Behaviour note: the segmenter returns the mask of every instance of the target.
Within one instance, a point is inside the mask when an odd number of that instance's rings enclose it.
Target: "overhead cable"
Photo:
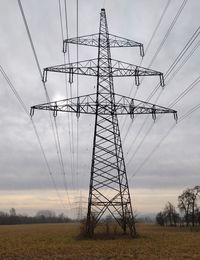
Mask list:
[[[170,33],[174,27],[185,6],[186,5],[188,0],[183,0],[183,1],[175,16],[170,25],[164,37],[155,53],[150,62],[148,66],[148,68],[151,67],[151,66],[154,62],[156,58],[160,52],[167,39],[168,38]]]
[[[77,156],[76,161],[77,159],[76,172],[78,176],[79,166],[79,117],[77,114],[77,149],[76,154],[77,152]],[[79,0],[77,0],[77,15],[76,13],[77,17],[77,39],[79,35]],[[77,97],[79,97],[79,76],[77,73]],[[77,44],[77,67],[78,69],[79,55],[79,50],[78,46],[79,48],[78,42]]]
[[[138,171],[142,168],[151,157],[156,150],[157,150],[160,145],[170,133],[176,125],[177,124],[173,124],[169,129],[165,135],[163,136],[159,142],[152,150],[149,154],[143,161],[140,165],[136,170],[133,175],[134,176],[136,175]],[[198,76],[181,94],[173,101],[175,102],[171,102],[170,107],[171,108],[176,104],[192,90],[196,85],[200,83],[200,76]],[[186,119],[188,117],[193,113],[199,109],[200,108],[200,104],[197,104],[186,112],[185,114],[180,117],[177,123],[179,123]],[[151,125],[146,134],[147,135],[151,129],[152,128]],[[160,116],[159,120],[161,118]]]
[[[157,144],[151,151],[139,166],[132,175],[131,178],[135,177],[136,175],[149,160],[160,146],[163,142],[168,136],[175,127],[178,124],[174,123],[168,130],[166,133],[160,140]],[[187,119],[188,117],[199,109],[200,109],[200,104],[198,104],[186,112],[183,116],[180,117],[177,123],[179,123]]]
[[[0,70],[4,78],[8,84],[10,88],[14,94],[18,101],[22,107],[24,111],[30,120],[36,136],[44,161],[48,172],[52,182],[55,190],[62,206],[65,210],[66,208],[62,200],[61,196],[59,192],[53,175],[50,168],[45,152],[40,139],[37,129],[32,117],[31,117],[27,108],[25,104],[17,91],[10,80],[6,73],[1,65],[0,66]]]
[[[73,158],[72,145],[73,141],[71,140],[73,135],[71,135],[71,131],[74,131],[71,129],[70,120],[70,116],[68,112],[67,115],[68,121],[67,119],[68,127],[69,143],[69,150],[70,164],[70,168],[72,179],[72,187],[73,185]],[[62,1],[58,0],[59,6],[59,14],[61,30],[62,44],[64,40],[64,31],[62,19],[62,13],[61,2]],[[66,22],[65,20],[66,32],[66,37],[68,34],[68,28],[67,15],[67,11],[66,0],[65,3],[65,16]],[[68,91],[67,75],[65,73],[65,78],[66,94],[66,98],[69,98]],[[63,52],[64,58],[64,64],[66,64],[66,56],[65,52]],[[68,51],[68,56],[69,54],[69,49]],[[65,174],[65,171],[64,172]]]
[[[197,28],[197,29],[190,38],[186,44],[178,55],[168,69],[165,75],[165,80],[168,79],[167,82],[168,85],[169,83],[175,76],[191,57],[200,45],[200,41],[197,42],[197,43],[192,49],[189,53],[184,59],[175,71],[169,79],[169,77],[173,71],[179,63],[189,49],[197,38],[199,37],[200,33],[200,27]],[[146,100],[148,102],[155,94],[160,87],[157,85]],[[148,118],[145,118],[142,125],[141,126],[136,137],[138,137],[144,127],[146,123],[146,119]],[[128,150],[128,154],[130,151],[137,138],[135,138],[131,143]],[[155,101],[156,102],[158,101],[163,91],[161,90]]]
[[[26,30],[31,46],[34,56],[37,66],[41,79],[43,78],[42,72],[37,55],[35,49],[31,35],[28,25],[25,15],[22,5],[21,1],[19,0],[18,1],[19,6],[22,16],[25,26]],[[60,148],[60,144],[58,144],[59,140],[56,140],[56,135],[52,120],[52,116],[51,113],[49,113],[50,117],[50,121],[54,138],[54,140],[57,152],[58,158],[59,163],[62,170],[62,163],[61,165],[60,160],[62,160],[61,155],[59,159],[59,155],[63,154],[62,153],[62,151],[58,148]],[[43,86],[44,88],[47,101],[48,102],[50,102],[50,100],[47,89],[46,88],[45,82],[43,82]]]
[[[145,50],[145,55],[146,55],[151,45],[161,23],[166,13],[171,2],[171,0],[168,0],[166,6],[164,8],[163,12],[162,12],[157,24],[152,34]],[[129,93],[129,96],[131,96],[133,89],[135,85],[136,84],[132,84],[132,86]],[[133,98],[135,98],[138,92],[139,88],[137,87],[135,90],[135,92],[133,96]],[[121,129],[122,131],[124,127],[127,120],[127,117],[125,117],[125,119],[122,125],[122,129]],[[140,65],[141,65],[143,61],[143,56],[140,63]],[[127,136],[128,132],[127,130],[126,136]],[[126,140],[126,137],[125,138]]]

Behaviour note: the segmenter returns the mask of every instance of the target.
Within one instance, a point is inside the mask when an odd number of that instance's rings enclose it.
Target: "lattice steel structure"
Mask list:
[[[121,95],[115,94],[113,82],[113,77],[134,77],[136,86],[140,84],[139,80],[140,76],[158,76],[160,80],[160,85],[164,87],[164,78],[161,72],[156,71],[131,64],[112,59],[110,49],[118,47],[139,47],[141,56],[144,56],[143,45],[137,42],[113,35],[108,33],[108,28],[105,10],[101,8],[99,33],[64,40],[63,45],[63,51],[67,52],[67,44],[76,44],[97,47],[98,51],[98,58],[89,60],[45,68],[43,75],[43,81],[46,82],[48,71],[64,73],[69,73],[69,82],[73,82],[73,75],[77,74],[97,77],[97,82],[96,93],[86,95],[38,105],[31,107],[31,115],[33,115],[35,109],[48,110],[52,110],[55,117],[58,112],[69,112],[76,113],[78,117],[81,114],[95,114],[95,122],[91,169],[89,192],[88,207],[86,230],[89,236],[93,235],[94,229],[101,218],[104,214],[109,212],[122,228],[125,233],[128,227],[132,237],[136,234],[134,218],[130,195],[120,133],[117,116],[128,114],[133,118],[135,114],[151,114],[154,120],[157,114],[168,113],[173,113],[176,120],[177,116],[177,112],[171,109]]]

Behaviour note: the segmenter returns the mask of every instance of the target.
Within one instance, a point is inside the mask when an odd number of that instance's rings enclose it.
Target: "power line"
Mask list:
[[[141,140],[139,144],[132,155],[127,164],[127,166],[128,166],[135,156],[142,145],[147,136],[153,127],[154,126],[154,122],[153,122],[148,129],[146,133]]]
[[[191,37],[190,37],[188,41],[184,47],[174,61],[167,71],[165,75],[166,78],[172,71],[177,64],[188,50],[192,45],[199,35],[200,33],[200,28],[198,25],[198,27]]]
[[[176,125],[177,124],[172,125],[167,132],[161,139],[159,142],[153,149],[149,154],[143,161],[132,176],[132,177],[136,175],[138,171],[142,168],[151,157],[156,150],[157,150],[160,145],[166,138],[170,133],[172,130]],[[200,83],[200,76],[198,77],[174,100],[174,102],[171,102],[170,108],[174,106],[176,104],[184,97],[199,83]],[[200,108],[200,104],[198,104],[192,108],[185,113],[184,115],[180,117],[177,123],[179,123],[186,119],[188,117],[193,113]],[[147,132],[146,135],[151,131],[152,127],[150,127]],[[161,118],[160,116],[159,120]]]
[[[134,144],[142,131],[144,127],[147,122],[147,119],[150,117],[147,115],[144,120],[142,125],[139,129],[135,137],[132,141],[129,146],[129,148],[127,152],[128,155],[131,150]]]
[[[131,178],[135,177],[136,175],[141,169],[148,161],[159,147],[160,147],[161,143],[165,140],[172,130],[176,125],[177,124],[173,124],[169,129],[167,132],[160,140],[157,144],[151,151],[143,161],[138,167],[135,171],[131,176]]]
[[[175,127],[178,124],[173,124],[169,129],[165,135],[161,138],[159,142],[152,150],[139,166],[136,170],[132,175],[131,178],[136,176],[136,175],[141,169],[148,161],[152,156],[155,152],[160,146],[163,142],[168,136]],[[180,117],[179,121],[176,123],[179,123],[186,119],[193,113],[199,109],[200,109],[200,104],[198,104],[192,108],[185,113],[182,117]]]
[[[185,54],[192,45],[197,38],[200,34],[200,27],[197,28],[197,29],[190,38],[184,47],[179,54],[175,59],[168,69],[166,73],[165,74],[165,80],[167,79],[172,72],[173,70],[181,60],[184,56]],[[181,64],[176,70],[167,82],[168,85],[169,83],[175,76],[186,63],[189,59],[194,53],[199,46],[200,44],[199,40],[198,42],[193,48]],[[148,101],[153,97],[159,88],[159,87],[158,83],[156,86],[150,94],[146,101]]]
[[[42,70],[41,70],[37,55],[35,49],[32,39],[28,25],[26,19],[22,5],[20,0],[18,0],[19,7],[22,15],[25,26],[28,36],[31,46],[34,56],[36,63],[41,79],[42,79]]]
[[[144,54],[146,55],[152,43],[158,29],[159,28],[162,21],[166,13],[171,2],[171,0],[168,0],[168,1],[165,7],[164,8],[163,12],[162,12],[160,17],[155,28],[156,29],[154,29],[149,41],[148,42],[146,49]],[[131,96],[133,89],[135,85],[134,83],[133,83],[129,93],[129,96]],[[125,117],[125,119],[122,125],[122,129],[121,129],[122,131],[124,127],[127,120],[127,117]],[[138,90],[139,92],[139,87],[136,88],[136,89],[133,97],[135,98],[137,94]],[[141,66],[143,61],[143,56],[140,63],[140,67]],[[128,132],[127,130],[126,136],[127,136]],[[129,127],[130,129],[130,126]]]
[[[69,37],[68,21],[67,8],[67,5],[66,0],[64,0],[64,6],[65,20],[66,34],[67,40]],[[68,43],[67,48],[68,60],[70,64],[70,56],[69,45]]]
[[[177,74],[186,63],[192,56],[199,47],[200,45],[200,41],[197,42],[197,43],[187,56],[185,58],[179,66],[174,72],[171,76],[167,82],[168,84],[170,80],[171,81]]]
[[[166,73],[165,79],[167,79],[169,77],[173,70],[181,60],[184,56],[185,54],[192,45],[197,38],[200,34],[200,27],[197,28],[197,29],[190,38],[184,47],[179,54],[175,59],[169,68]],[[197,43],[192,49],[186,57],[172,75],[167,82],[167,85],[175,76],[191,57],[200,45],[200,41],[197,42]],[[130,150],[138,137],[140,133],[144,127],[146,123],[146,122],[147,117],[143,122],[142,126],[140,128],[136,137],[131,143],[128,150],[128,154],[130,151]],[[155,94],[159,88],[159,85],[157,85],[154,89],[149,96],[146,101],[149,101]],[[156,102],[158,101],[163,91],[161,90],[155,101]],[[126,135],[127,137],[128,132],[130,129],[129,127]]]
[[[173,63],[168,70],[166,74],[166,78],[167,78],[178,63],[193,43],[196,40],[200,33],[200,27],[198,27],[198,28],[187,43],[182,50]],[[196,50],[200,45],[200,41],[198,41],[198,42],[193,48],[173,74],[168,81],[168,84],[175,76],[185,64],[188,60],[194,53]],[[169,107],[171,107],[173,106],[193,88],[199,81],[199,76],[182,94],[174,101],[175,103],[170,104]],[[155,101],[156,103],[160,97],[162,93],[162,89]],[[145,124],[145,121],[144,121],[138,133],[140,133],[143,128]],[[155,90],[154,93],[151,94],[147,100],[150,100],[156,92]],[[130,144],[133,145],[133,142]],[[158,86],[157,89],[159,88]],[[135,142],[135,139],[134,140]]]
[[[77,0],[76,3],[76,8],[77,6],[76,10],[76,14],[77,18],[76,23],[76,35],[78,40],[79,32],[79,1]],[[77,49],[76,47],[77,55],[77,65],[78,67],[79,55],[79,46],[78,44],[76,45]],[[78,76],[80,75],[77,74],[77,96],[79,96],[79,80]]]
[[[183,1],[175,16],[170,25],[163,39],[155,53],[150,62],[148,67],[150,67],[153,63],[160,52],[164,44],[169,36],[170,33],[174,27],[185,6],[188,0],[183,0]]]
[[[168,1],[165,7],[164,8],[164,9],[155,28],[153,32],[149,41],[145,50],[145,56],[147,52],[157,32],[158,28],[159,28],[162,21],[166,13],[171,2],[171,0],[168,0]]]
[[[63,28],[62,15],[61,6],[61,2],[62,1],[58,0],[59,6],[59,14],[61,29],[62,39],[62,43],[64,39],[64,32]]]
[[[19,7],[21,12],[22,16],[28,36],[31,46],[34,56],[38,69],[41,79],[43,78],[42,72],[37,55],[35,49],[31,35],[28,25],[23,8],[20,0],[18,0]],[[49,113],[50,117],[50,120],[55,143],[58,157],[58,159],[60,166],[62,172],[62,164],[63,166],[62,157],[62,152],[60,148],[60,146],[59,139],[56,140],[56,135],[55,130],[53,125],[51,113]],[[47,91],[45,82],[43,82],[43,86],[44,88],[47,101],[48,102],[50,102],[50,99]],[[58,125],[55,125],[55,129],[57,126]],[[58,144],[57,142],[58,140]],[[59,156],[60,154],[60,158]],[[56,130],[57,132],[57,129]]]
[[[168,29],[161,42],[152,58],[148,66],[147,67],[147,68],[151,67],[151,66],[154,62],[160,52],[162,48],[169,36],[176,23],[184,8],[187,3],[188,0],[183,0],[183,1],[177,12]],[[144,79],[144,77],[143,77],[140,82],[141,85]]]
[[[176,104],[184,97],[199,83],[200,83],[200,76],[199,76],[178,96],[175,100],[168,105],[169,108],[172,108]],[[128,165],[129,165],[144,142],[146,138],[152,129],[154,125],[153,123],[148,129],[146,133],[135,150],[133,154],[129,160],[127,164]],[[133,141],[135,142],[136,140],[143,128],[146,123],[146,121],[144,121],[142,126],[139,130],[137,136],[136,134],[136,138]],[[161,119],[162,116],[161,116],[157,121],[160,119]],[[130,144],[133,145],[133,142]],[[179,121],[181,120],[180,118]]]
[[[56,135],[58,143],[60,156],[59,155],[61,165],[62,167],[63,178],[65,190],[67,195],[68,201],[68,202],[71,208],[71,203],[69,197],[68,190],[68,186],[66,178],[66,174],[64,165],[63,160],[62,154],[61,150],[60,141],[58,130],[56,118],[55,116],[54,118],[55,127],[56,131]]]
[[[77,176],[78,174],[79,168],[78,170],[79,164],[79,116],[77,113],[77,152],[76,150],[77,156],[77,166],[76,164]],[[77,38],[78,40],[79,32],[79,1],[77,0]],[[79,95],[79,76],[77,73],[77,98]],[[78,68],[79,54],[79,46],[77,43],[77,66]],[[78,178],[77,179],[78,181]]]
[[[33,120],[30,115],[28,110],[25,104],[21,98],[19,94],[13,85],[6,73],[1,65],[0,66],[0,70],[4,78],[12,91],[20,104],[22,107],[24,111],[30,120],[36,136],[44,161],[50,177],[57,194],[58,198],[59,198],[60,202],[64,209],[66,209],[66,208],[62,200],[61,196],[59,192],[55,181],[49,165],[45,152],[40,139],[36,126]]]
[[[75,169],[75,165],[74,160],[75,162],[74,155],[74,127],[73,120],[73,116],[71,113],[70,117],[71,121],[71,150],[72,164],[72,172],[71,170],[72,178],[72,185],[74,185],[74,178],[73,169]],[[67,40],[69,37],[68,18],[67,5],[67,4],[66,0],[64,0],[64,6],[65,20],[66,34]],[[70,53],[69,44],[67,44],[67,49],[68,63],[70,63]],[[70,90],[70,96],[72,99],[72,82],[69,82]],[[66,60],[65,51],[64,53],[64,58],[66,64]],[[65,73],[65,77],[66,83],[67,84],[67,76]],[[67,85],[66,86],[67,89]],[[70,127],[70,124],[69,125]]]
[[[192,108],[186,113],[181,117],[180,118],[179,122],[181,122],[187,118],[193,113],[199,109],[200,109],[200,104],[198,104]]]
[[[200,28],[199,26],[187,43],[169,68],[166,74],[165,78],[167,78],[171,73],[176,66],[183,57],[188,50],[200,34]],[[187,56],[182,62],[170,78],[167,82],[167,83],[175,77],[175,76],[186,63],[200,45],[200,41],[197,42],[197,43],[190,52]],[[153,127],[153,124],[152,127],[150,127],[141,141],[135,150],[135,151],[128,163],[129,164],[130,162],[134,157],[139,149],[142,145],[148,135]],[[146,123],[146,121],[144,121],[138,132],[138,133],[135,139],[132,141],[128,151],[129,152],[132,147],[133,143],[135,142],[144,126]],[[158,84],[151,93],[147,100],[145,101],[148,101],[154,96],[157,91],[159,87]],[[156,99],[156,103],[160,97],[162,93],[162,91],[161,91]],[[127,131],[126,136],[130,130],[130,126]],[[184,93],[181,95],[185,96],[189,91],[188,92],[184,94]],[[191,86],[191,90],[192,89],[196,84],[193,86]],[[181,99],[180,97],[176,103]]]
[[[41,79],[43,78],[42,72],[37,55],[35,49],[32,38],[30,32],[27,22],[22,5],[20,0],[18,0],[18,2],[21,13],[26,30],[31,46],[36,63]],[[53,133],[55,143],[57,152],[58,154],[58,148],[57,146],[55,133],[52,120],[51,114],[49,112],[50,118],[50,120]],[[47,91],[45,83],[43,81],[43,85],[47,102],[50,102],[50,97],[49,99],[48,91]]]
[[[182,92],[181,93],[176,99],[169,104],[170,109],[172,107],[173,107],[184,97],[199,83],[200,83],[200,76],[198,76],[186,89]]]
[[[71,207],[70,199],[69,201],[68,187],[66,177],[65,169],[63,161],[62,151],[61,148],[59,135],[58,128],[57,124],[56,117],[54,117],[54,122],[55,126],[56,134],[58,145],[59,156],[60,162],[62,169],[63,176],[64,182],[65,191],[66,191],[68,199],[70,205]],[[59,1],[59,13],[61,29],[62,41],[64,41],[64,32],[63,28],[62,17],[61,4],[60,0]],[[66,92],[67,95],[67,80],[65,75]],[[64,52],[64,62],[66,61],[65,54]],[[70,138],[70,131],[68,131],[69,135]],[[71,149],[70,151],[70,157],[71,155]],[[69,115],[68,118],[69,119]],[[69,120],[68,121],[69,124]],[[72,168],[70,169],[72,170]],[[71,172],[72,175],[72,171]]]
[[[67,119],[68,124],[68,128],[69,142],[69,148],[70,156],[69,154],[70,160],[70,164],[71,176],[73,176],[73,169],[72,148],[71,131],[70,119],[70,115],[68,114],[67,113],[68,121]],[[62,43],[64,40],[64,31],[62,19],[62,14],[61,1],[59,0],[59,14],[61,29]],[[68,34],[68,30],[67,15],[67,11],[66,0],[65,3],[65,14],[66,24],[65,22],[66,30],[66,37]],[[66,94],[67,99],[68,97],[68,87],[67,80],[67,76],[65,73],[65,78]],[[64,65],[66,62],[66,56],[64,51],[63,50],[64,60]],[[72,187],[73,185],[73,177],[72,178]],[[68,56],[69,54],[69,49],[68,51]]]
[[[149,68],[153,63],[160,52],[164,44],[169,36],[169,35],[176,23],[186,4],[188,0],[183,0],[183,1],[175,16],[166,33],[164,37],[156,51],[147,68]],[[155,29],[155,33],[161,22],[169,6],[170,2],[169,0],[166,5],[160,19]],[[159,87],[158,84],[153,91],[151,93],[149,97],[146,101],[149,101],[151,98],[156,92]],[[135,99],[138,89],[138,87],[135,92],[134,97]],[[132,88],[129,94],[130,95],[131,95],[133,87],[132,85]],[[140,84],[142,84],[144,77],[141,80]],[[123,129],[125,123],[124,121],[122,128]],[[152,36],[153,38],[154,36],[154,32]],[[151,39],[150,40],[151,42]]]

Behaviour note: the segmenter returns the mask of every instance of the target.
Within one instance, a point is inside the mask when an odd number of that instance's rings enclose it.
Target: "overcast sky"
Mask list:
[[[47,169],[31,123],[21,106],[1,74],[0,75],[0,97],[1,101],[0,122],[1,135],[0,140],[0,210],[8,211],[10,207],[15,207],[18,212],[32,214],[43,208],[63,212],[70,215],[71,209],[77,207],[81,195],[86,203],[88,193],[94,124],[94,116],[81,115],[79,120],[78,149],[77,148],[77,118],[73,114],[73,133],[71,122],[71,115],[63,114],[58,114],[57,122],[66,175],[70,205],[64,188],[62,172],[60,168],[48,113],[44,111],[36,111],[33,119],[35,123],[48,161],[60,195],[56,193]],[[166,115],[156,121],[142,144],[140,143],[153,123],[151,116],[140,115],[133,123],[129,117],[125,121],[125,117],[119,118],[125,158],[133,206],[139,213],[157,212],[162,209],[167,201],[171,201],[176,204],[177,197],[185,188],[200,185],[200,109],[176,126],[140,170],[137,169],[165,135],[174,123],[173,115]],[[179,0],[168,1],[158,0],[79,0],[79,35],[97,33],[99,25],[99,15],[101,8],[105,6],[110,33],[131,39],[147,45],[166,5],[169,1],[168,9],[142,62],[142,67],[148,67],[183,1]],[[32,105],[46,102],[44,90],[19,8],[17,0],[10,1],[0,0],[0,63],[29,110]],[[62,39],[59,11],[59,0],[31,0],[21,1],[41,68],[59,64],[63,64]],[[150,68],[165,73],[199,26],[199,20],[200,0],[189,0],[186,4],[176,23],[171,31]],[[197,47],[195,52],[175,76],[166,86],[159,98],[160,89],[150,101],[166,107],[199,76],[200,58],[200,51]],[[47,86],[48,92],[51,100],[61,99],[66,97],[65,79],[63,75],[49,72]],[[200,103],[200,85],[197,84],[184,98],[173,107],[180,117],[193,107]],[[112,51],[112,57],[129,63],[140,64],[141,60],[138,49],[120,49]],[[67,0],[69,37],[76,37],[76,0]],[[143,81],[135,97],[144,101],[157,84],[159,79],[146,77]],[[114,80],[115,91],[121,94],[128,95],[133,87],[132,96],[135,92],[134,79]],[[95,92],[96,79],[89,79],[79,76],[79,95]],[[97,49],[79,46],[79,59],[83,60],[97,57]],[[76,47],[70,47],[70,54],[71,61],[76,61]],[[181,63],[200,39],[198,36],[193,44],[178,65]],[[63,1],[61,0],[63,15],[64,36],[66,38]],[[76,96],[76,79],[72,87],[73,96]],[[60,198],[66,206],[65,210],[61,204]],[[77,168],[77,149],[78,151],[78,171]],[[145,119],[145,126],[140,130]],[[70,149],[72,142],[75,147]],[[74,139],[70,141],[73,134]]]

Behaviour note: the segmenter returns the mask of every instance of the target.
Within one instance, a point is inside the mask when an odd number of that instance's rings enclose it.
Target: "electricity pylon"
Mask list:
[[[63,51],[66,52],[68,43],[97,47],[98,51],[98,58],[55,66],[45,68],[43,74],[43,81],[46,82],[48,71],[64,73],[69,73],[69,82],[73,83],[73,75],[77,74],[97,77],[97,82],[96,93],[33,106],[31,109],[31,115],[33,115],[35,109],[48,110],[53,111],[53,115],[57,117],[57,112],[69,112],[76,113],[79,118],[81,113],[86,114],[95,114],[95,121],[94,134],[90,180],[86,231],[89,236],[93,235],[94,229],[101,218],[104,214],[110,213],[125,232],[129,229],[131,236],[136,236],[135,224],[129,189],[118,121],[118,115],[130,115],[132,119],[136,114],[151,114],[154,120],[157,114],[172,113],[176,119],[178,113],[174,110],[125,96],[115,94],[113,82],[113,77],[134,77],[136,86],[140,84],[139,80],[141,76],[158,76],[160,80],[160,85],[164,88],[164,78],[161,72],[156,71],[131,64],[112,59],[110,49],[118,47],[139,47],[141,56],[144,56],[143,45],[140,43],[110,34],[109,34],[105,10],[101,8],[99,33],[64,40],[63,45]]]

